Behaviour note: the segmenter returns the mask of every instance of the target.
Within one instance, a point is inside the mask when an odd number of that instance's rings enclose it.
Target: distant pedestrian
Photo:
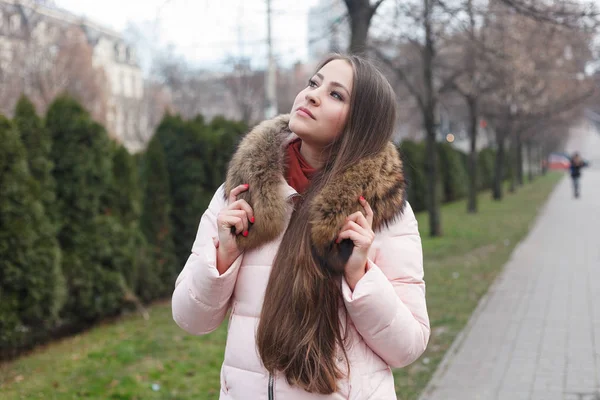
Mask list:
[[[575,152],[572,157],[570,161],[570,172],[573,184],[574,195],[577,199],[580,195],[580,186],[581,168],[586,167],[587,163],[583,160],[578,152]]]

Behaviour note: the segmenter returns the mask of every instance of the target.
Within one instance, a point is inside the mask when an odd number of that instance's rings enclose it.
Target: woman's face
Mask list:
[[[297,95],[291,112],[289,128],[305,142],[315,147],[324,147],[331,143],[341,132],[347,120],[353,83],[353,68],[346,60],[332,60],[322,67],[309,81],[308,86]]]

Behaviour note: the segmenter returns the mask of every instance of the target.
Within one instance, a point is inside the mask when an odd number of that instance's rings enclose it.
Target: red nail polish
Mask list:
[[[244,237],[246,237],[250,234],[249,233],[248,231],[244,231],[243,234]]]
[[[249,186],[249,184],[243,184],[243,187],[244,185],[247,189]]]
[[[362,196],[361,195],[359,199],[362,201],[365,201],[365,198]]]
[[[255,223],[255,217],[253,217],[255,216],[251,217],[250,221],[251,223]]]

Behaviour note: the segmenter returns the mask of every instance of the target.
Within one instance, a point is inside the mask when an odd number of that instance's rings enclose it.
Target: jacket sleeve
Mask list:
[[[375,239],[380,242],[373,260],[368,260],[368,270],[352,291],[344,278],[342,282],[342,290],[345,304],[352,322],[368,346],[390,366],[396,368],[407,366],[419,358],[426,348],[429,339],[430,329],[425,297],[425,283],[423,279],[423,263],[421,242],[417,221],[411,208],[407,203],[402,217],[378,234]]]
[[[175,288],[172,298],[172,314],[177,325],[189,333],[197,335],[210,333],[219,327],[225,317],[235,285],[243,256],[242,254],[224,274],[220,275],[216,267],[216,249],[212,238],[217,236],[217,216],[220,210],[226,206],[226,201],[223,196],[223,185],[214,196],[208,208],[203,215],[200,222],[198,232],[189,257],[175,284]]]

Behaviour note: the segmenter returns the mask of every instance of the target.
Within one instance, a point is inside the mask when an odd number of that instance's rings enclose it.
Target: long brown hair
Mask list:
[[[278,371],[284,374],[289,384],[298,386],[309,392],[328,394],[337,392],[337,380],[344,376],[336,361],[338,348],[346,356],[340,316],[340,310],[343,306],[340,281],[343,272],[325,264],[314,255],[310,235],[309,211],[311,202],[320,191],[348,168],[366,157],[374,156],[382,151],[392,136],[396,118],[395,95],[389,82],[373,64],[361,57],[334,54],[323,61],[317,71],[330,61],[339,59],[347,61],[353,68],[353,83],[348,118],[342,132],[327,149],[329,156],[324,166],[312,180],[311,185],[293,214],[276,255],[266,290],[257,335],[258,350],[265,368],[271,373]]]

